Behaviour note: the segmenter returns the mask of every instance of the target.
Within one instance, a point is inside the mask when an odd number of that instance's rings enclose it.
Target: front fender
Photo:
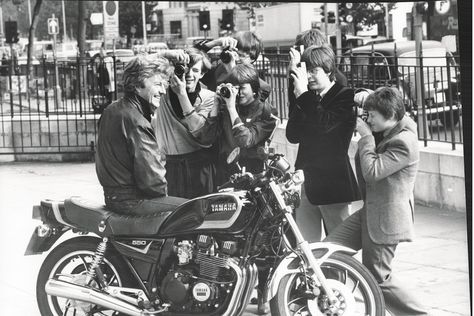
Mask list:
[[[277,293],[280,280],[287,275],[301,272],[300,265],[300,259],[296,254],[292,252],[282,259],[274,271],[271,278],[267,284],[264,295],[265,301],[270,301]],[[334,253],[339,252],[345,253],[352,256],[358,252],[347,247],[328,242],[316,242],[309,245],[318,263],[322,263],[330,256]]]

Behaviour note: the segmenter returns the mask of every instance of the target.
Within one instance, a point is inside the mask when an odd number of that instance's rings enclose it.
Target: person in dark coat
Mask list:
[[[230,74],[227,78],[225,84],[221,84],[218,88],[219,92],[221,87],[226,86],[230,91],[230,96],[227,98],[221,96],[224,102],[221,106],[222,110],[219,116],[220,133],[218,138],[219,150],[216,179],[218,184],[220,185],[228,181],[230,176],[239,170],[232,169],[234,166],[227,165],[226,159],[230,152],[236,147],[240,147],[240,155],[239,162],[241,166],[245,166],[248,172],[259,173],[263,171],[264,165],[264,160],[256,153],[259,146],[264,146],[266,141],[272,133],[276,125],[276,119],[271,112],[271,106],[266,102],[262,102],[260,98],[260,89],[257,70],[250,64],[243,63],[235,66]]]
[[[114,212],[129,215],[163,214],[174,209],[178,205],[187,200],[179,198],[167,196],[167,183],[165,177],[165,169],[159,158],[159,149],[155,134],[151,124],[151,116],[154,110],[159,104],[159,100],[165,92],[168,79],[172,69],[167,59],[161,58],[148,59],[144,56],[138,56],[127,64],[123,76],[125,96],[107,107],[100,118],[96,154],[96,173],[104,192],[106,208]]]
[[[356,169],[364,200],[364,207],[352,215],[332,232],[324,241],[338,243],[357,250],[362,249],[362,261],[378,282],[384,296],[386,307],[391,315],[415,316],[428,315],[421,303],[417,300],[415,295],[406,289],[402,283],[392,274],[392,263],[398,243],[414,239],[414,200],[413,193],[419,160],[419,149],[416,123],[405,114],[405,107],[401,93],[396,88],[381,87],[367,97],[363,108],[368,111],[367,123],[358,117],[356,129],[360,135],[356,157]],[[383,139],[377,144],[371,131],[382,133]]]
[[[295,108],[290,114],[286,130],[286,137],[290,143],[299,144],[295,168],[303,170],[305,175],[304,189],[309,202],[316,206],[316,210],[321,213],[327,232],[331,232],[334,228],[350,215],[350,206],[353,201],[360,200],[360,194],[356,179],[349,160],[348,150],[355,126],[356,118],[353,90],[343,86],[335,81],[335,56],[333,50],[327,46],[311,46],[304,51],[302,58],[303,66],[292,70],[291,76],[294,80]],[[315,222],[314,227],[318,229],[319,222]]]

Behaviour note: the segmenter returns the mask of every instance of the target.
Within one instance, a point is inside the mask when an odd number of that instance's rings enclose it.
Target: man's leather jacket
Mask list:
[[[167,183],[165,177],[165,169],[159,158],[157,142],[154,131],[150,123],[152,110],[151,105],[147,101],[135,94],[127,94],[125,97],[109,105],[104,111],[99,122],[99,128],[96,157],[96,172],[100,182],[103,187],[106,203],[140,199],[149,199],[167,195]]]

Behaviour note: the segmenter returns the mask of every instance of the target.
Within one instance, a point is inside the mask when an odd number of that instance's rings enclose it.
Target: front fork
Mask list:
[[[269,184],[275,196],[280,207],[284,212],[285,217],[293,232],[295,236],[297,246],[301,251],[309,267],[311,267],[314,272],[314,276],[311,276],[313,280],[317,286],[322,288],[326,294],[330,302],[333,303],[337,302],[338,300],[335,295],[328,283],[319,265],[314,257],[311,249],[308,242],[304,238],[295,220],[292,215],[292,211],[291,207],[287,206],[283,198],[282,192],[279,186],[273,181]]]

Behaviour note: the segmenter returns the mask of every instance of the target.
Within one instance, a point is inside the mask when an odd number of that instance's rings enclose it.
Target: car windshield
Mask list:
[[[456,64],[450,53],[443,48],[433,48],[431,49],[423,49],[422,54],[422,65],[425,70],[424,73],[424,82],[446,81],[448,72],[448,62],[451,67],[450,70],[451,78],[456,78]],[[398,72],[403,78],[414,77],[416,72],[417,64],[417,59],[421,59],[416,56],[416,51],[412,51],[400,55],[398,59]]]
[[[357,87],[367,87],[372,88],[390,84],[393,77],[392,63],[387,58],[380,54],[375,53],[374,56],[362,54],[360,55],[346,56],[342,58],[340,68],[343,73],[354,82]]]

